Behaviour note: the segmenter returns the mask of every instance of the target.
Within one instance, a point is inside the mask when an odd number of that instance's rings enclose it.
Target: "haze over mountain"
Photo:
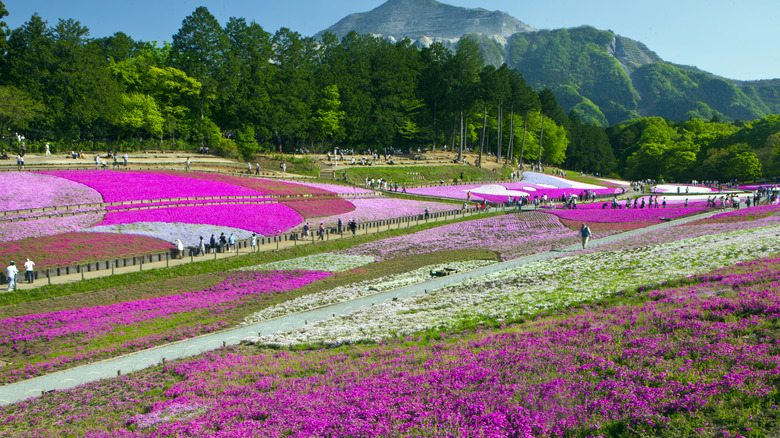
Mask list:
[[[691,67],[667,63],[642,43],[620,35],[586,26],[570,29],[538,30],[503,12],[456,7],[433,0],[390,0],[369,12],[351,14],[317,35],[327,31],[341,37],[352,31],[384,37],[396,42],[406,38],[423,47],[439,41],[454,51],[460,38],[467,36],[477,39],[487,63],[499,65],[505,62],[522,73],[530,85],[537,89],[548,88],[554,91],[564,110],[575,110],[587,122],[603,125],[616,124],[642,116],[659,116],[675,120],[684,120],[692,117],[749,120],[780,112],[780,79],[744,82],[731,80]]]

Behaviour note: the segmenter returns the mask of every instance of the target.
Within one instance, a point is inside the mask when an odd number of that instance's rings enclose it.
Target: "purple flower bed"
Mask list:
[[[456,205],[434,202],[418,201],[394,198],[376,197],[378,198],[356,198],[348,200],[356,207],[354,211],[334,215],[317,219],[319,221],[324,222],[325,226],[336,226],[338,219],[341,218],[345,226],[350,219],[354,219],[359,223],[404,217],[423,215],[427,207],[430,213],[457,210],[460,208]]]
[[[499,329],[460,334],[442,333],[436,341],[420,342],[413,337],[384,346],[353,346],[348,349],[295,352],[256,350],[245,356],[232,348],[206,354],[196,359],[169,363],[158,370],[101,382],[4,408],[2,426],[35,427],[45,417],[58,431],[75,433],[91,424],[101,424],[101,436],[132,437],[212,436],[218,430],[217,436],[297,437],[414,436],[536,437],[543,436],[625,436],[621,431],[630,431],[629,436],[683,436],[697,429],[711,436],[748,436],[744,422],[758,413],[776,412],[777,382],[780,359],[771,329],[780,315],[780,296],[775,279],[780,273],[780,259],[747,263],[712,275],[691,279],[687,286],[647,291],[639,304],[571,310],[570,314]],[[151,401],[140,394],[163,393]],[[716,417],[722,424],[707,423]]]
[[[6,242],[29,238],[36,238],[44,236],[50,236],[65,233],[78,231],[96,224],[100,222],[104,217],[104,212],[92,214],[81,214],[70,216],[43,218],[26,221],[3,221],[0,225],[0,242]]]
[[[264,196],[263,192],[221,182],[203,180],[195,178],[185,178],[186,173],[181,175],[152,172],[100,170],[73,170],[71,171],[48,171],[40,173],[63,178],[83,184],[97,190],[103,197],[106,202],[114,202],[193,197],[242,196]]]
[[[0,211],[7,211],[69,205],[99,203],[103,202],[101,195],[95,190],[85,185],[65,179],[52,176],[29,172],[1,172],[0,177],[0,187],[6,188],[0,195]]]
[[[276,203],[268,204],[238,204],[200,205],[177,207],[165,207],[146,210],[120,211],[114,211],[106,213],[104,220],[96,225],[101,226],[142,222],[190,223],[237,228],[258,233],[265,236],[277,235],[294,227],[302,222],[302,217],[292,209],[284,205]]]
[[[37,361],[27,357],[23,360],[30,363],[24,367],[4,367],[0,373],[4,384],[45,372],[49,372],[70,362],[146,348],[161,340],[176,340],[221,328],[220,324],[210,323],[208,331],[198,323],[221,315],[228,310],[246,303],[260,301],[332,275],[326,272],[292,271],[242,271],[232,273],[219,285],[203,290],[156,298],[11,318],[0,321],[0,349],[7,354],[24,353],[25,349],[44,348]],[[68,346],[60,346],[55,360],[46,360],[45,342],[67,338]],[[133,334],[134,330],[142,331],[162,321],[162,332],[145,333],[143,338],[136,338]],[[170,327],[164,321],[171,319],[179,319],[188,314],[193,314],[192,321]],[[126,331],[131,335],[125,339],[122,335]]]
[[[512,259],[576,243],[578,239],[576,231],[564,227],[555,216],[540,212],[525,212],[520,214],[506,215],[451,224],[419,232],[409,235],[384,239],[355,246],[339,252],[343,254],[372,256],[379,260],[385,260],[409,255],[475,248],[493,250],[499,252],[504,260]],[[615,233],[604,231],[600,235]]]

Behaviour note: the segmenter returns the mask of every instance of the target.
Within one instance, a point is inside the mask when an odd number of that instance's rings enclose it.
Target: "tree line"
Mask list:
[[[710,131],[691,121],[693,128],[708,132],[694,138],[666,121],[652,119],[606,128],[583,123],[576,112],[565,114],[550,89],[537,91],[528,86],[521,72],[506,65],[486,66],[476,38],[464,37],[452,51],[437,43],[421,49],[406,41],[392,43],[382,38],[351,33],[339,40],[328,32],[317,40],[283,28],[271,34],[256,23],[233,16],[223,27],[204,6],[185,18],[170,43],[137,41],[120,31],[109,37],[91,38],[88,29],[73,19],[61,19],[52,27],[36,14],[16,30],[5,29],[0,40],[0,130],[7,139],[19,131],[35,145],[49,140],[60,149],[138,149],[195,150],[202,146],[226,156],[248,159],[259,152],[323,152],[337,146],[343,149],[366,150],[434,148],[458,151],[472,150],[480,154],[480,163],[490,160],[506,163],[539,162],[602,175],[617,172],[631,178],[657,177],[682,178],[691,167],[702,166],[717,173],[721,161],[739,156],[746,162],[750,147],[739,147],[725,155],[708,152],[709,163],[698,155],[707,141],[737,130],[729,123]],[[661,124],[675,132],[651,136],[650,130],[662,131]],[[0,2],[0,18],[9,14]],[[718,150],[732,146],[713,145]]]

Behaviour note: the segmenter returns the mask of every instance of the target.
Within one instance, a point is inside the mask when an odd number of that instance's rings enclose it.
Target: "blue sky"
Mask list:
[[[610,0],[577,1],[572,0],[449,0],[444,3],[465,7],[504,11],[535,28],[550,29],[589,25],[643,42],[666,61],[690,65],[729,78],[743,80],[780,78],[780,51],[777,47],[777,18],[780,14],[780,0],[658,0],[654,1]],[[11,29],[19,27],[36,12],[53,27],[60,18],[73,18],[90,29],[92,37],[102,37],[121,31],[138,40],[153,41],[170,41],[181,25],[182,20],[199,6],[206,6],[223,25],[229,17],[242,17],[258,23],[271,34],[281,27],[287,27],[308,37],[328,27],[350,13],[368,11],[382,4],[385,0],[194,0],[113,0],[2,0],[9,12],[5,20]]]

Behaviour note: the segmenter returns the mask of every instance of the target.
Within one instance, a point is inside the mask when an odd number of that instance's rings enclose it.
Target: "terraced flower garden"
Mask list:
[[[377,197],[369,190],[323,183],[311,184],[195,172],[86,170],[24,173],[17,180],[11,171],[0,176],[0,181],[22,190],[5,193],[0,200],[0,211],[6,212],[0,231],[0,257],[8,260],[34,258],[39,269],[101,260],[110,251],[112,259],[140,255],[139,249],[145,245],[150,253],[169,250],[178,238],[187,246],[197,247],[201,235],[207,242],[211,235],[233,234],[240,240],[250,239],[252,232],[260,236],[273,236],[299,230],[306,221],[323,222],[333,228],[340,217],[345,225],[350,218],[362,222],[421,214],[427,209],[433,212],[455,209],[452,205]],[[106,235],[121,235],[103,250],[109,240]],[[62,256],[60,249],[70,249],[66,257]],[[48,210],[31,212],[15,210],[44,209]],[[115,203],[100,208],[100,203]],[[52,247],[51,253],[41,249]]]
[[[559,256],[491,274],[474,275],[453,285],[410,298],[402,298],[286,332],[246,339],[242,344],[0,408],[0,435],[23,436],[179,437],[184,436],[497,436],[613,437],[654,436],[768,436],[780,429],[777,380],[780,254],[780,210],[776,205],[737,210],[575,252],[560,250],[577,242],[579,222],[588,222],[598,238],[702,211],[703,207],[613,210],[594,207],[516,212],[386,233],[201,264],[201,271],[170,270],[170,276],[145,271],[111,288],[97,288],[74,294],[64,287],[51,287],[52,299],[0,308],[0,378],[3,384],[197,335],[264,320],[425,281],[434,271],[446,268],[465,271],[554,249]],[[299,222],[315,218],[331,226],[336,220],[386,218],[383,214],[413,215],[452,205],[379,197],[326,185],[314,186],[355,207],[347,213],[326,202],[297,209],[277,198],[301,193],[269,183],[230,183],[232,177],[181,176],[214,184],[221,190],[252,190],[251,198],[274,200],[266,203],[167,206],[146,210],[119,209],[100,213],[90,229],[189,227],[186,217],[206,217],[197,226],[253,231],[263,230],[251,216],[253,209],[290,208]],[[536,180],[536,185],[573,184],[565,180]],[[112,189],[113,197],[134,197],[127,192]],[[26,249],[23,239],[5,242]],[[286,225],[283,212],[273,220]],[[176,173],[159,173],[163,182]]]

